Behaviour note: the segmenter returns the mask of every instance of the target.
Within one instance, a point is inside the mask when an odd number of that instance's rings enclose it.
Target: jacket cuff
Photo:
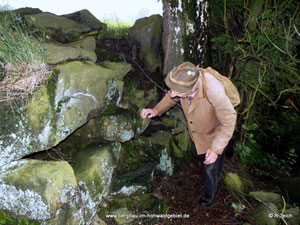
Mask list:
[[[161,107],[158,105],[157,105],[153,108],[156,109],[158,112],[158,116],[160,116],[165,112],[163,107]]]
[[[211,145],[209,149],[215,153],[219,155],[221,155],[223,153],[224,149],[225,148],[218,148],[213,145]]]

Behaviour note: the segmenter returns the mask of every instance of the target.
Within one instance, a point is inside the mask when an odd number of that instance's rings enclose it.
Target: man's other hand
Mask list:
[[[141,110],[140,116],[144,119],[147,117],[147,118],[151,118],[156,116],[158,115],[158,111],[156,109],[152,108],[145,108]]]
[[[204,164],[211,164],[215,162],[218,157],[218,154],[214,152],[209,149],[208,149],[206,153],[205,158]]]

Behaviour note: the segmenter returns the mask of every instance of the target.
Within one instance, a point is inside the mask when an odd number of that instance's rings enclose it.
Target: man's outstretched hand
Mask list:
[[[158,111],[156,109],[152,108],[144,108],[140,113],[140,115],[144,120],[147,116],[147,118],[151,118],[156,116],[158,115]]]

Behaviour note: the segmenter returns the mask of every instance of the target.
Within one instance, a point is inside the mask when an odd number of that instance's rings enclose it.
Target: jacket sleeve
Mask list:
[[[218,80],[213,77],[213,78],[208,79],[206,84],[207,88],[207,96],[211,102],[215,109],[216,115],[219,121],[219,125],[217,127],[215,131],[215,136],[209,149],[218,154],[221,154],[231,138],[233,134],[235,127],[237,116],[236,112],[230,100],[226,94],[223,86]]]
[[[155,109],[158,111],[158,116],[160,116],[175,105],[176,105],[177,102],[179,102],[180,98],[176,97],[177,98],[171,98],[170,94],[170,90],[161,100],[154,108]]]

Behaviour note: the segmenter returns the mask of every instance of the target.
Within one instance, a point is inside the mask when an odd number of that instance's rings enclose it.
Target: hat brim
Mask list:
[[[192,91],[192,90],[196,82],[195,80],[195,83],[194,83],[190,86],[184,86],[173,83],[170,79],[170,75],[171,73],[170,71],[167,75],[166,80],[165,78],[165,83],[170,89],[175,91],[178,92],[183,93],[187,93],[191,91]]]

